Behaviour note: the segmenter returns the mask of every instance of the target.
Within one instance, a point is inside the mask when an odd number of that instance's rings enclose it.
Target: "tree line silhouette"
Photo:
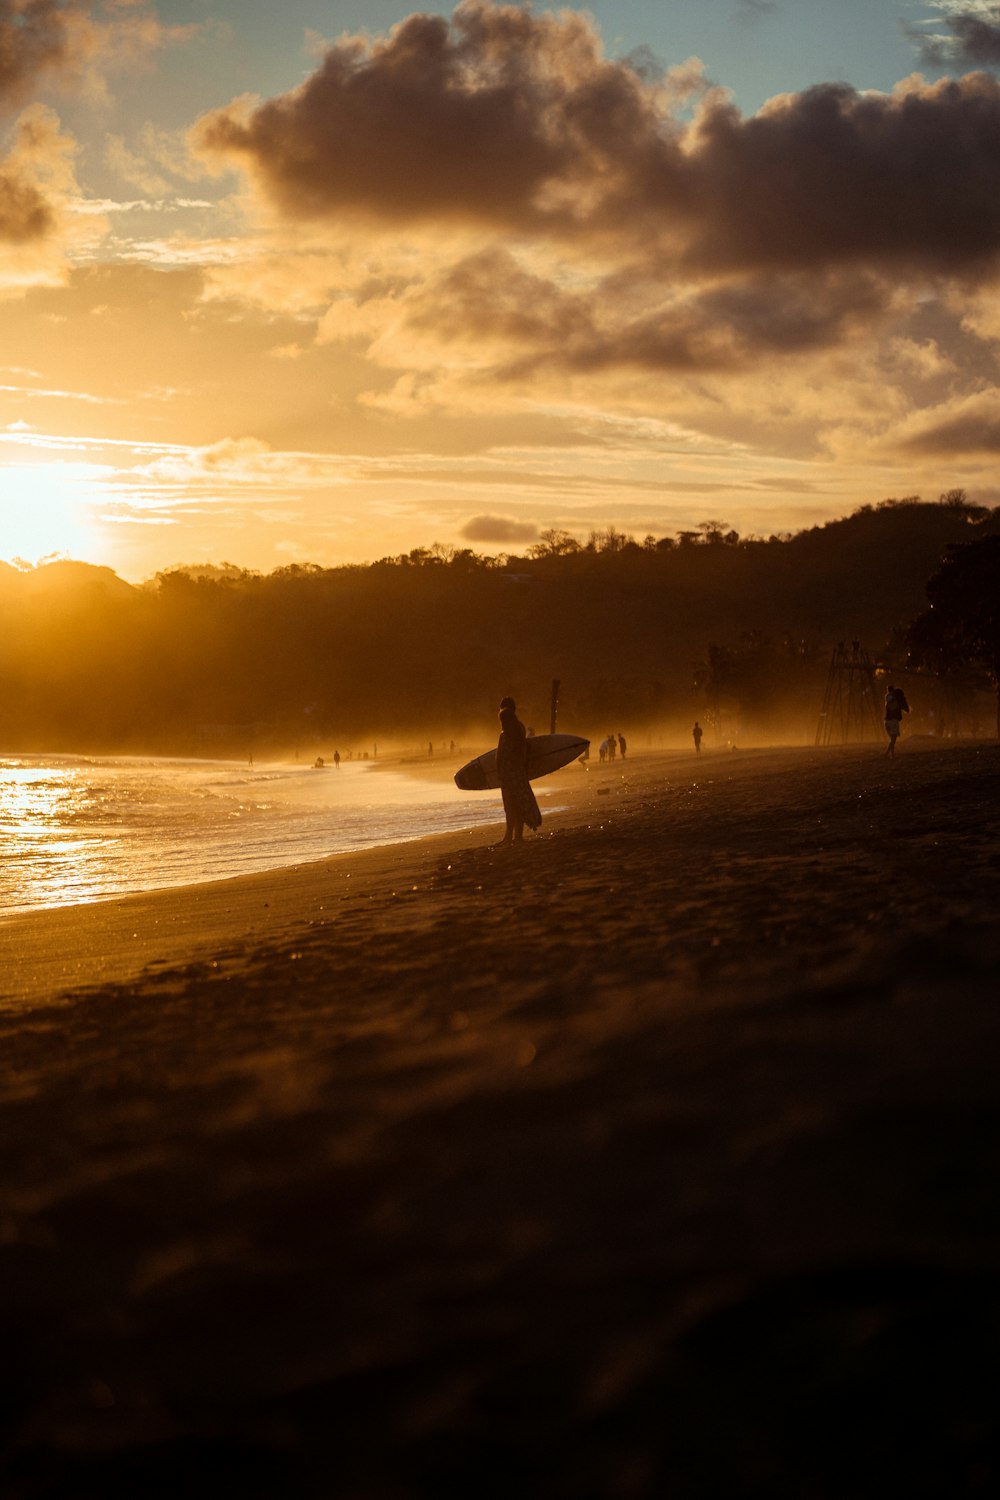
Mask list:
[[[997,659],[972,627],[942,634],[939,623],[964,592],[942,586],[928,625],[925,586],[962,548],[998,545],[1000,512],[973,505],[957,490],[930,504],[913,496],[866,506],[844,519],[789,535],[743,539],[725,522],[707,521],[695,531],[639,541],[610,527],[581,544],[565,532],[547,531],[524,555],[488,556],[438,545],[359,566],[292,565],[264,575],[227,565],[170,570],[134,587],[108,569],[62,560],[32,569],[0,564],[0,749],[236,754],[319,744],[327,747],[492,735],[498,696],[512,691],[528,722],[547,729],[550,679],[561,679],[560,726],[601,737],[612,728],[686,736],[695,714],[728,720],[746,741],[795,732],[810,740],[832,646],[844,638],[861,638],[877,657],[974,694],[996,678]]]

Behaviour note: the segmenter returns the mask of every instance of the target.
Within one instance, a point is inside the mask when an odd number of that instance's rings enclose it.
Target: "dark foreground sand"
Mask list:
[[[810,1500],[994,1495],[1000,1484],[1000,928],[1000,748],[906,744],[893,764],[871,749],[651,756],[567,776],[564,811],[520,850],[489,850],[482,830],[278,875],[3,923],[0,1269],[3,1500],[179,1497],[211,1486],[226,1497],[504,1497],[792,1497]]]

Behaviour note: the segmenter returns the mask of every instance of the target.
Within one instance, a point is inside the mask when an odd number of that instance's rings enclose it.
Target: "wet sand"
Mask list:
[[[1000,1475],[999,1282],[1000,748],[905,741],[893,763],[872,748],[635,755],[610,767],[569,768],[552,799],[565,807],[519,849],[493,849],[483,829],[246,879],[2,923],[0,1297],[4,1339],[2,1496],[174,1496],[209,1478],[243,1497],[476,1497],[947,1497],[993,1493]]]

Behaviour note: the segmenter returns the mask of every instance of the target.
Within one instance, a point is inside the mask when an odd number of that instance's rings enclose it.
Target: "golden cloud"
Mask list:
[[[73,137],[63,132],[56,114],[46,106],[38,104],[27,107],[18,119],[7,154],[0,159],[0,289],[18,289],[37,284],[61,284],[67,277],[70,251],[98,239],[106,227],[101,215],[77,216],[73,211],[79,192],[74,167],[77,147]]]
[[[537,523],[520,521],[507,517],[484,514],[470,518],[461,528],[459,534],[463,540],[478,543],[500,544],[532,542],[538,540],[539,530]]]
[[[393,227],[464,222],[518,235],[554,236],[617,260],[644,244],[666,273],[679,267],[695,279],[769,271],[824,272],[840,266],[926,276],[995,267],[1000,253],[1000,82],[985,73],[931,85],[915,78],[892,94],[861,93],[843,84],[826,84],[774,99],[753,117],[743,117],[722,90],[706,89],[690,122],[672,112],[672,91],[629,64],[606,59],[594,26],[578,12],[542,13],[480,0],[463,0],[451,18],[416,14],[376,41],[349,36],[330,47],[316,71],[295,91],[264,102],[243,99],[203,117],[194,134],[200,152],[243,168],[264,198],[289,219],[307,221],[357,214]]]
[[[912,415],[891,434],[888,442],[895,451],[904,455],[938,458],[965,457],[969,455],[994,456],[1000,453],[1000,392],[994,387],[958,397]]]
[[[111,72],[144,65],[152,53],[167,42],[187,39],[195,27],[164,27],[148,0],[0,0],[0,111],[10,115],[46,82],[99,97],[106,93],[106,78]],[[18,116],[0,160],[0,290],[20,289],[63,282],[70,254],[100,239],[107,227],[102,213],[80,213],[80,191],[73,172],[76,145],[47,106],[34,101]]]
[[[44,80],[66,87],[86,89],[92,96],[105,94],[107,74],[146,65],[151,55],[166,44],[187,41],[197,33],[196,25],[165,27],[149,0],[44,0],[0,0],[0,109],[17,108]]]
[[[569,409],[647,416],[667,409],[692,430],[806,454],[855,438],[867,447],[878,423],[896,423],[914,399],[937,400],[936,381],[951,377],[960,391],[977,369],[1000,260],[1000,82],[981,73],[932,85],[914,77],[887,95],[830,84],[779,97],[746,118],[693,60],[663,75],[644,63],[608,60],[586,15],[464,0],[450,18],[414,14],[381,38],[346,37],[328,47],[301,87],[269,100],[244,97],[202,118],[193,135],[195,147],[215,168],[237,167],[259,212],[257,253],[210,271],[206,293],[315,319],[317,346],[341,346],[344,360],[364,360],[373,373],[354,401],[366,414],[426,424],[443,414],[536,413],[574,428]],[[978,321],[927,332],[925,309],[947,299],[980,297]]]

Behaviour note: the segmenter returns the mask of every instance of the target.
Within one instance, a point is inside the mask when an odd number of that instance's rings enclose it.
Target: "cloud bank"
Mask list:
[[[885,93],[832,82],[775,97],[747,116],[693,57],[665,70],[647,54],[611,59],[586,13],[463,0],[450,18],[415,13],[383,36],[345,36],[315,53],[301,86],[271,98],[239,97],[203,115],[189,137],[207,171],[234,176],[236,189],[175,232],[139,226],[140,210],[164,212],[171,182],[193,180],[176,135],[149,124],[104,136],[103,163],[138,191],[80,203],[75,146],[49,107],[26,101],[48,87],[100,93],[115,30],[137,65],[169,36],[146,1],[0,0],[0,97],[11,131],[0,165],[0,282],[59,281],[87,210],[112,216],[105,249],[44,304],[48,347],[64,347],[70,370],[81,319],[115,349],[116,434],[143,430],[135,390],[184,433],[187,458],[142,470],[151,494],[299,496],[357,510],[359,531],[379,504],[385,526],[413,511],[454,538],[495,546],[531,540],[550,521],[548,496],[574,494],[573,526],[606,525],[621,493],[640,495],[643,526],[655,531],[660,506],[717,492],[812,498],[828,485],[830,511],[849,507],[896,464],[936,478],[885,478],[885,489],[950,488],[996,460],[1000,250],[1000,81],[988,70],[998,5],[941,5],[935,22],[955,58],[960,40],[978,71],[934,81],[915,75]],[[781,9],[767,0],[734,0],[729,10],[763,35]],[[329,458],[310,479],[302,454]]]
[[[287,218],[306,221],[361,215],[386,226],[467,223],[513,234],[555,236],[597,252],[645,245],[663,263],[697,277],[733,270],[815,270],[858,264],[932,275],[995,260],[1000,249],[1000,82],[985,73],[928,85],[915,79],[891,95],[859,93],[846,85],[827,84],[774,99],[752,118],[742,116],[722,90],[706,88],[692,120],[673,112],[669,79],[647,80],[625,63],[607,60],[593,26],[578,12],[552,14],[465,0],[451,18],[416,14],[375,42],[351,37],[334,44],[301,88],[261,104],[240,100],[203,118],[196,134],[202,151],[244,167],[263,195]]]
[[[415,14],[381,38],[342,37],[299,88],[266,102],[240,99],[203,117],[194,133],[196,148],[209,161],[241,170],[277,222],[313,234],[369,236],[372,259],[401,237],[424,237],[420,271],[386,272],[379,285],[339,297],[320,325],[321,339],[366,342],[370,357],[382,364],[419,367],[475,349],[475,367],[508,384],[544,370],[740,371],[760,360],[833,350],[911,309],[936,286],[990,286],[1000,267],[1000,82],[984,71],[931,83],[915,76],[889,93],[862,93],[842,83],[775,97],[753,116],[742,116],[726,93],[706,80],[696,60],[660,75],[605,57],[599,35],[585,15],[463,0],[451,18]]]
[[[14,288],[61,279],[66,269],[65,254],[78,239],[92,239],[100,227],[94,220],[84,229],[72,222],[71,205],[80,192],[72,166],[77,144],[63,131],[52,109],[31,96],[46,87],[105,99],[109,73],[144,65],[159,46],[191,36],[192,27],[163,27],[152,4],[137,0],[0,0],[0,119],[13,117],[25,106],[9,128],[6,142],[0,142],[0,287]]]

